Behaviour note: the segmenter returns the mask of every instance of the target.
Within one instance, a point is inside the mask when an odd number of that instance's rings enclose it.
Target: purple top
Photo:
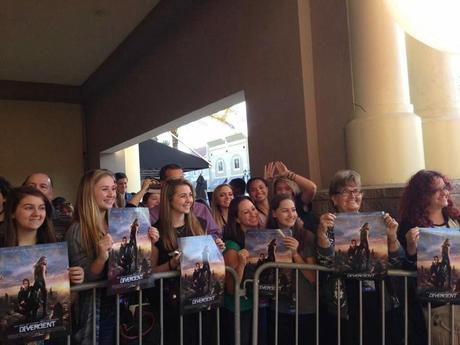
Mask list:
[[[193,212],[195,216],[205,219],[207,224],[206,227],[207,234],[214,236],[212,237],[222,238],[222,231],[216,223],[208,207],[203,204],[198,202],[194,202],[193,207]],[[151,224],[155,224],[159,218],[159,214],[160,206],[158,206],[149,209],[150,214],[150,218]]]

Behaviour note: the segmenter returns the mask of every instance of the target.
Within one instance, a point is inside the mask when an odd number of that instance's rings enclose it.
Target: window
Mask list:
[[[240,170],[240,157],[234,157],[233,160],[233,166],[234,170]]]
[[[220,173],[224,173],[224,161],[221,159],[219,159],[216,163],[216,165],[217,173],[222,174]]]

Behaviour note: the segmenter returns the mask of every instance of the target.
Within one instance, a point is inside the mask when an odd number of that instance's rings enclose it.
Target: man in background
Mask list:
[[[55,232],[56,240],[59,241],[64,241],[65,233],[70,225],[72,221],[72,214],[63,213],[60,208],[55,208],[56,202],[53,202],[53,184],[51,179],[49,175],[41,172],[36,172],[26,177],[26,178],[22,184],[22,186],[31,186],[41,191],[47,198],[50,202],[53,207],[52,219]],[[66,199],[59,197],[55,199],[62,199]]]
[[[127,187],[128,179],[126,174],[122,172],[118,172],[116,173],[115,174],[115,180],[117,187],[117,189],[116,206],[120,208],[124,208],[131,199],[132,198],[132,194],[127,192]]]
[[[193,212],[195,216],[202,218],[206,221],[207,225],[206,226],[207,234],[212,235],[215,237],[222,238],[222,229],[219,228],[214,219],[208,207],[204,204],[197,202],[193,202]],[[183,170],[179,165],[175,164],[169,164],[162,167],[160,171],[160,183],[162,187],[167,180],[174,179],[183,178]],[[151,224],[155,224],[159,218],[159,206],[149,209],[150,215]]]

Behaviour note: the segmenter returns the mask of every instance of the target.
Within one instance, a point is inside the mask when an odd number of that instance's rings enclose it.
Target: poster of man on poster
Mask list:
[[[109,233],[111,234],[114,244],[109,257],[109,268],[108,272],[109,288],[108,290],[109,294],[122,293],[154,286],[154,281],[151,270],[151,240],[148,234],[150,224],[148,208],[112,208],[109,213]]]
[[[245,248],[249,253],[249,257],[245,268],[244,279],[252,279],[258,267],[265,263],[272,262],[281,262],[292,263],[292,252],[284,244],[284,237],[293,235],[291,230],[269,229],[249,229],[245,235]],[[262,295],[274,295],[276,288],[276,269],[267,269],[262,272],[260,277],[259,288]],[[278,289],[279,293],[289,293],[291,286],[291,276],[288,270],[280,269],[278,276]]]
[[[33,246],[24,246],[0,248],[0,338],[7,343],[20,343],[47,338],[52,340],[54,332],[67,332],[69,328],[70,288],[68,268],[69,266],[67,244],[66,242],[47,244],[41,244]]]
[[[450,302],[460,303],[460,274],[458,270],[460,267],[460,229],[456,228],[448,228],[420,228],[419,239],[417,249],[417,288],[419,297],[424,301],[449,303]]]
[[[365,280],[370,279],[383,278],[386,274],[388,266],[388,247],[386,233],[386,226],[383,218],[384,212],[372,212],[368,213],[337,213],[334,225],[335,250],[334,257],[334,266],[339,273],[343,274],[348,278],[363,279]]]
[[[178,239],[179,249],[181,253],[181,270],[180,289],[181,313],[190,313],[208,309],[212,307],[220,306],[223,301],[225,273],[225,265],[223,257],[210,234],[205,236],[197,236],[183,237]]]

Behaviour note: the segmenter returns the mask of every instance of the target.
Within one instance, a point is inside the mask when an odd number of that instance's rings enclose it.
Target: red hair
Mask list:
[[[451,190],[452,185],[449,179],[444,175],[436,171],[428,170],[421,170],[412,176],[404,190],[401,200],[399,211],[400,222],[407,222],[416,226],[427,227],[433,226],[432,222],[429,218],[428,208],[430,204],[433,193],[433,184],[436,178],[441,178],[449,190]],[[460,219],[460,211],[454,204],[449,193],[448,200],[448,206],[442,210],[444,217],[446,218]]]

